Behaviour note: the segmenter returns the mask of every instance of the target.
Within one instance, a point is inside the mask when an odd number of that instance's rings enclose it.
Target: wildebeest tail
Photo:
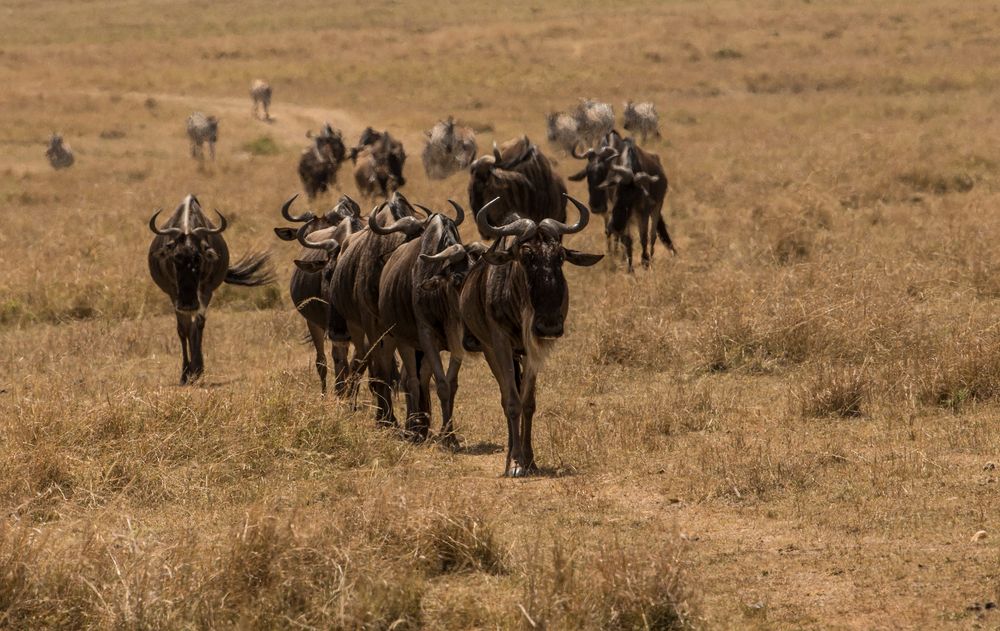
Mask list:
[[[656,232],[660,239],[671,252],[676,252],[676,251],[671,238],[668,232],[666,224],[661,215],[659,216],[656,225]]]
[[[260,286],[270,284],[275,281],[275,274],[270,262],[269,253],[265,252],[249,254],[240,259],[237,263],[229,267],[225,279],[225,283],[244,286]]]

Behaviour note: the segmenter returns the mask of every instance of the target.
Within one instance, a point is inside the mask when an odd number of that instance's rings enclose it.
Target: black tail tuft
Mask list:
[[[228,269],[225,279],[225,283],[244,286],[259,286],[271,284],[275,281],[274,271],[270,264],[269,252],[262,252],[246,255]]]
[[[677,253],[668,232],[666,224],[661,215],[656,222],[656,230],[657,234],[661,240],[672,253]]]

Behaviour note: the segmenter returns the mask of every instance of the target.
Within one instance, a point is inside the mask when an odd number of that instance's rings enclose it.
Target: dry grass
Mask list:
[[[86,5],[59,1],[19,5],[0,21],[0,67],[7,69],[0,101],[0,207],[4,208],[0,308],[0,627],[15,628],[733,628],[991,628],[997,626],[998,496],[1000,349],[996,319],[1000,287],[1000,183],[998,14],[958,2],[703,4],[690,1],[497,5],[489,20],[470,20],[474,7],[428,3],[244,2],[239,12],[203,2],[127,1]],[[374,429],[367,394],[352,405],[318,396],[311,349],[285,291],[296,249],[273,238],[280,203],[300,187],[294,168],[307,131],[328,120],[352,141],[365,125],[391,129],[408,147],[408,198],[433,206],[465,197],[464,177],[429,183],[417,162],[423,130],[449,113],[480,130],[480,147],[523,133],[542,141],[545,112],[583,97],[657,102],[664,138],[653,143],[670,177],[668,221],[680,253],[675,259],[658,247],[652,269],[627,276],[613,257],[594,268],[572,270],[569,330],[542,373],[534,436],[543,475],[521,481],[500,479],[505,432],[495,384],[481,359],[465,362],[455,415],[464,450],[412,446]],[[167,302],[146,276],[147,219],[154,207],[175,205],[188,191],[227,214],[232,252],[272,248],[283,280],[274,288],[220,290],[207,317],[205,380],[196,388],[178,388],[178,346]],[[196,108],[221,117],[218,158],[201,169],[188,156],[183,118]],[[247,86],[265,76],[275,89],[271,123],[251,120]],[[78,156],[72,169],[55,173],[43,159],[45,139],[61,131]],[[598,223],[570,241],[577,250],[600,251],[605,244]],[[356,191],[346,170],[336,191],[315,206]],[[553,153],[564,176],[578,169],[574,160]]]

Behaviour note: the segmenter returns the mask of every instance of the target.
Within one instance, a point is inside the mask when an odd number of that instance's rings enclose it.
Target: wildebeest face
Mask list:
[[[160,256],[168,260],[173,269],[177,288],[175,303],[175,310],[182,312],[192,312],[200,310],[199,287],[203,279],[211,269],[211,264],[218,260],[218,253],[202,239],[195,235],[180,235],[166,245],[160,252]]]
[[[588,254],[565,248],[558,236],[539,231],[534,237],[519,244],[515,243],[510,249],[487,252],[485,258],[489,264],[503,264],[515,261],[523,270],[532,312],[531,330],[534,335],[543,339],[551,339],[561,337],[564,331],[564,322],[568,309],[568,287],[562,270],[564,262],[579,266],[590,266],[602,259],[603,255]]]

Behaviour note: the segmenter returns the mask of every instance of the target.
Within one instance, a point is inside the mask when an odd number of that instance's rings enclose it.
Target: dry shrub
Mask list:
[[[666,631],[694,628],[696,620],[694,599],[678,549],[669,543],[659,548],[627,549],[619,545],[604,545],[592,553],[566,549],[557,542],[547,553],[534,554],[527,570],[529,575],[523,593],[522,617],[525,629],[570,630],[634,630]]]
[[[715,388],[705,382],[699,383],[678,383],[672,389],[669,396],[663,400],[654,421],[649,428],[657,434],[674,435],[689,432],[707,431],[713,429],[722,412],[719,405],[713,400],[712,392]]]
[[[899,181],[920,192],[932,193],[936,195],[943,195],[951,193],[964,193],[970,191],[974,186],[974,179],[966,173],[943,173],[922,169],[915,169],[903,173],[898,176]]]
[[[945,347],[937,357],[930,357],[919,365],[917,377],[922,402],[950,409],[955,412],[960,412],[969,404],[1000,398],[1000,339],[994,338],[989,340],[966,343],[959,341]]]
[[[845,418],[855,418],[863,416],[863,407],[867,402],[869,394],[869,380],[863,368],[821,367],[798,388],[797,396],[802,416],[807,417],[818,417],[835,416]]]
[[[508,571],[507,564],[508,551],[501,547],[492,529],[485,519],[477,518],[467,515],[454,516],[443,514],[437,516],[417,537],[422,557],[426,559],[433,574],[443,574],[467,571],[476,571],[494,574],[502,574]]]
[[[604,365],[617,365],[657,372],[667,370],[677,358],[668,337],[665,323],[662,318],[653,319],[649,310],[637,308],[611,313],[598,327],[593,353],[595,362]]]

